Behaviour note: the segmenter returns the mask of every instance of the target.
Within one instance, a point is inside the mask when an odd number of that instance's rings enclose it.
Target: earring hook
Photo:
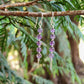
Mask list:
[[[54,18],[54,12],[52,12],[51,22],[51,26],[54,27],[53,16]]]
[[[39,23],[40,27],[42,26],[43,14],[42,12],[41,15],[41,19]]]
[[[36,28],[38,21],[38,16],[36,19],[35,29]]]

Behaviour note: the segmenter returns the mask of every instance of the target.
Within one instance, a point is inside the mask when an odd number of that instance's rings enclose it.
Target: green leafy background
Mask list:
[[[38,33],[37,34],[37,30],[39,27],[39,22],[41,18],[39,16],[37,24],[36,23],[36,19],[35,17],[31,17],[23,16],[25,17],[9,16],[0,16],[0,84],[32,84],[32,82],[30,82],[29,77],[31,74],[33,80],[35,81],[35,84],[52,84],[54,83],[50,80],[45,79],[43,76],[46,72],[44,68],[45,67],[49,74],[53,74],[53,78],[54,77],[60,73],[62,75],[66,74],[68,76],[70,73],[71,81],[71,82],[75,84],[76,81],[78,84],[82,84],[80,79],[77,74],[72,63],[71,56],[70,44],[67,38],[67,32],[72,36],[74,40],[78,41],[77,37],[84,40],[84,37],[77,25],[74,24],[71,20],[69,16],[61,16],[55,17],[53,18],[55,30],[56,39],[54,40],[58,40],[59,44],[59,49],[61,52],[65,52],[64,53],[63,59],[55,50],[54,55],[52,71],[49,70],[49,63],[50,61],[48,57],[49,51],[49,44],[50,38],[49,40],[50,32],[50,27],[51,29],[50,22],[51,18],[49,17],[47,17],[43,18],[43,24],[42,26],[43,30],[42,49],[42,57],[40,61],[40,65],[39,66],[36,60],[35,61],[37,52],[36,51],[37,46],[36,43],[37,41],[36,36]],[[44,0],[39,0],[37,4],[29,7],[12,7],[7,9],[11,11],[17,11],[15,10],[21,11],[40,12],[58,11],[77,10],[83,10],[84,8],[84,1],[82,0],[54,0],[50,1]],[[22,77],[21,77],[17,75],[17,70],[16,72],[10,68],[8,62],[7,63],[8,54],[11,50],[13,46],[15,51],[16,50],[23,55],[22,56],[21,58],[20,53],[19,55],[20,67],[23,68],[24,72],[24,76]],[[31,66],[36,69],[32,72],[28,73],[28,65],[29,65],[27,61],[28,55],[28,51],[31,51],[31,58],[30,63],[31,61]],[[80,22],[80,25],[83,26],[84,18],[83,16],[78,16],[77,14],[74,19],[79,22]],[[28,2],[28,0],[15,0],[7,1],[9,0],[4,0],[5,3],[11,3],[16,2],[14,3],[21,2]],[[6,54],[6,56],[3,56],[4,51]],[[0,4],[3,4],[1,1]],[[23,58],[23,61],[20,59]],[[35,67],[40,66],[37,68]],[[36,29],[35,26],[36,25]]]

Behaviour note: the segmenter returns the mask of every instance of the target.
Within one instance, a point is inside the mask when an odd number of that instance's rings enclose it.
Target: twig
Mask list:
[[[42,15],[42,13],[40,12],[35,12],[21,11],[0,11],[0,15],[5,16],[26,16],[37,17],[41,17]],[[73,11],[68,11],[58,12],[54,12],[54,16],[65,16],[70,15],[68,16],[75,15],[84,15],[84,10],[75,10]],[[52,12],[46,12],[48,13],[43,13],[43,16],[46,17],[51,17],[52,16]]]
[[[34,0],[36,1],[33,1],[25,3],[26,2],[22,3],[17,3],[4,5],[0,5],[0,9],[4,9],[10,7],[17,7],[24,6],[28,6],[36,4],[37,1],[40,1],[38,0]]]

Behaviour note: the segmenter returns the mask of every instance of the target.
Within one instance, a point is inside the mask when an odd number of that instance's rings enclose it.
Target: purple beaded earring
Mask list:
[[[52,60],[54,56],[53,51],[54,53],[55,48],[54,50],[55,40],[54,42],[55,36],[55,32],[53,19],[54,13],[52,11],[51,23],[51,28],[50,33],[51,31],[50,40],[51,38],[50,45],[50,50],[49,48],[50,54],[49,53],[50,63],[50,70],[52,70]]]
[[[37,55],[36,55],[38,60],[38,64],[39,63],[41,56],[42,58],[41,51],[41,47],[42,41],[41,43],[42,36],[43,35],[41,35],[43,31],[42,26],[43,15],[42,13],[41,21],[40,19],[39,25],[37,38],[38,39],[37,44],[38,48],[37,46]]]

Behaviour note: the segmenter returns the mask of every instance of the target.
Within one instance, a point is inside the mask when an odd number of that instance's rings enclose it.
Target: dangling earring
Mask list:
[[[38,39],[37,44],[38,48],[37,46],[37,55],[36,55],[38,60],[38,64],[39,63],[41,56],[42,58],[41,49],[42,51],[41,47],[42,41],[41,43],[43,29],[42,30],[42,25],[43,15],[42,13],[41,21],[40,19],[39,25],[37,38]]]
[[[52,70],[52,60],[54,56],[53,51],[54,53],[55,48],[54,50],[55,40],[54,42],[55,36],[55,32],[53,19],[54,13],[52,11],[51,23],[51,28],[50,33],[51,31],[50,40],[51,38],[50,45],[50,50],[49,48],[50,54],[49,53],[50,63],[50,70]]]

